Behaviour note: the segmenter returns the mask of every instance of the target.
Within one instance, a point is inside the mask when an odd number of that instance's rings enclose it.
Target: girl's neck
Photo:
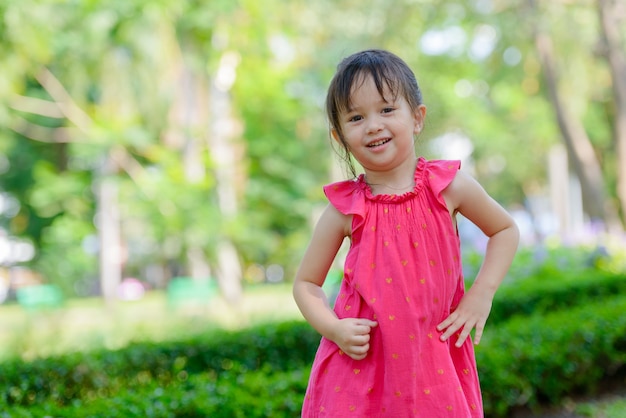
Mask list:
[[[388,171],[379,171],[365,170],[364,180],[369,185],[373,195],[384,194],[402,194],[413,190],[415,186],[415,171],[417,162],[417,158],[413,158],[406,163]]]

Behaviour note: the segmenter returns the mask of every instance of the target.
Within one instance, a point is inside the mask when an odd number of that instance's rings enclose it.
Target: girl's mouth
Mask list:
[[[373,148],[376,147],[383,145],[392,140],[390,138],[386,138],[370,143],[371,144],[367,144],[367,147]]]

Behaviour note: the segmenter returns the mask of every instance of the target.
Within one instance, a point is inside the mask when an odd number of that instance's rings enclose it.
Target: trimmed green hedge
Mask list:
[[[141,417],[230,418],[288,418],[298,416],[302,403],[302,397],[306,387],[308,376],[308,369],[275,372],[266,368],[254,371],[248,371],[237,366],[219,376],[214,373],[202,373],[187,376],[165,385],[159,385],[154,382],[144,385],[126,387],[114,396],[85,399],[76,399],[68,405],[60,406],[52,402],[48,402],[28,407],[15,407],[0,413],[0,418],[36,417],[125,418]]]
[[[86,399],[112,396],[131,387],[155,383],[165,385],[175,382],[182,374],[191,375],[206,372],[221,376],[234,368],[245,371],[262,369],[274,371],[297,370],[305,368],[309,365],[319,342],[319,335],[312,331],[308,324],[301,322],[269,324],[248,330],[230,333],[216,333],[186,341],[159,343],[135,343],[121,350],[111,351],[102,350],[88,353],[78,353],[26,362],[17,359],[3,362],[0,377],[0,406],[28,406],[50,401],[62,406],[69,405],[77,399]]]
[[[547,314],[515,318],[498,326],[487,329],[485,337],[476,351],[485,408],[492,416],[506,417],[512,408],[519,406],[536,407],[542,404],[557,404],[570,394],[590,394],[597,391],[604,378],[626,378],[626,295],[619,295],[601,301]]]
[[[493,325],[507,320],[516,315],[534,315],[551,312],[561,309],[567,309],[572,306],[582,305],[618,294],[626,294],[626,274],[616,274],[591,270],[584,270],[579,272],[538,276],[534,276],[503,285],[498,292],[492,306],[488,324]]]

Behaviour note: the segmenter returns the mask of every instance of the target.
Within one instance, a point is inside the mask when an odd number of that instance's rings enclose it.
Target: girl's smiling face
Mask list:
[[[371,75],[365,75],[358,78],[352,87],[349,106],[340,116],[341,132],[341,138],[336,129],[332,131],[333,138],[345,144],[350,152],[366,171],[372,171],[379,172],[392,170],[405,163],[413,164],[415,159],[414,142],[414,135],[418,134],[421,130],[426,110],[425,105],[420,105],[413,111],[400,90],[395,96],[388,86],[384,87],[382,97],[379,92]]]

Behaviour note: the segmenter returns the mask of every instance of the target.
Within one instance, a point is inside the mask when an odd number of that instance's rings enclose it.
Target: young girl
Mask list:
[[[428,161],[415,155],[414,138],[423,128],[426,111],[414,74],[400,58],[386,51],[370,50],[357,53],[343,60],[330,85],[326,102],[332,137],[344,148],[346,162],[352,155],[365,170],[358,178],[325,186],[324,190],[330,203],[322,214],[295,278],[294,297],[304,317],[323,337],[314,361],[302,413],[302,417],[428,417],[483,417],[482,402],[470,332],[475,328],[474,343],[479,344],[495,292],[509,268],[518,244],[518,230],[511,216],[485,192],[479,184],[461,171],[459,161]],[[490,238],[484,261],[472,287],[465,294],[459,241],[455,218],[458,212],[474,223]],[[351,245],[345,261],[343,282],[332,310],[321,287],[345,236],[350,237]]]

